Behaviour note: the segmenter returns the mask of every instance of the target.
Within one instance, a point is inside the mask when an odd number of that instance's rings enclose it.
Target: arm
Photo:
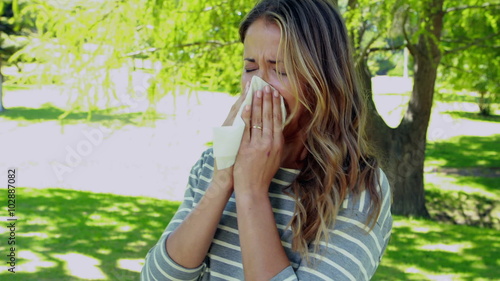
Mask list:
[[[279,236],[269,198],[266,193],[262,196],[236,195],[236,201],[238,213],[238,226],[239,230],[243,264],[244,268],[245,280],[269,280],[291,264],[286,255]]]
[[[234,168],[234,186],[235,192],[238,224],[245,280],[269,280],[291,264],[290,263],[281,243],[268,194],[268,188],[271,180],[279,167],[283,142],[281,127],[281,109],[280,100],[277,92],[271,94],[269,88],[263,92],[258,90],[254,97],[252,109],[247,108],[243,111],[242,116],[246,126]],[[263,128],[253,128],[251,124],[260,126]]]
[[[183,202],[174,216],[169,223],[158,243],[148,252],[141,274],[141,280],[192,280],[198,278],[203,268],[201,264],[206,256],[224,208],[232,192],[233,178],[231,168],[219,171],[211,166],[212,161],[207,161],[213,157],[206,151],[192,169]],[[223,125],[231,125],[246,95],[246,90],[233,106]],[[212,178],[210,184],[205,181]],[[203,194],[202,198],[198,199],[201,192]],[[209,173],[214,170],[213,176]],[[200,185],[206,187],[200,189]],[[248,82],[245,89],[248,89]]]
[[[196,268],[202,263],[206,256],[210,246],[223,211],[232,193],[232,182],[227,179],[227,175],[218,173],[216,176],[214,173],[214,179],[199,202],[176,230],[171,233],[166,242],[166,249],[170,257],[178,264],[187,268]]]
[[[212,241],[223,211],[233,191],[233,173],[231,168],[220,170],[214,165],[214,172],[212,181],[199,203],[176,230],[167,238],[166,247],[168,253],[178,264],[188,268],[198,267],[205,258]],[[247,82],[246,89],[231,109],[229,115],[222,126],[228,126],[232,124],[237,113],[246,95],[249,84]],[[193,249],[187,252],[186,249]]]
[[[156,245],[151,248],[145,259],[145,263],[141,272],[141,280],[172,280],[176,278],[179,280],[190,280],[199,275],[202,269],[201,267],[196,270],[190,270],[178,266],[167,254],[165,245],[167,237],[177,228],[191,211],[195,203],[195,194],[194,190],[200,183],[200,177],[204,163],[208,157],[207,152],[204,152],[200,160],[192,167],[187,186],[182,203],[175,214],[170,220],[162,235]]]
[[[208,150],[192,169],[190,175],[183,202],[170,222],[156,245],[151,249],[146,257],[145,264],[141,273],[141,280],[192,280],[197,278],[203,270],[202,264],[213,237],[213,233],[219,221],[223,206],[231,194],[223,185],[226,181],[220,180],[221,184],[216,186],[217,181],[207,182],[211,177],[211,165],[208,160],[212,158]],[[172,250],[167,246],[171,241],[174,246]],[[215,180],[220,176],[214,176]],[[171,240],[173,234],[175,240]]]

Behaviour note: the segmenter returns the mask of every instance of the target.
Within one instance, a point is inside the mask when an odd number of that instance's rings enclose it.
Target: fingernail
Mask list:
[[[270,93],[271,91],[270,92],[270,87],[266,85],[264,89],[266,93]]]
[[[262,91],[257,91],[257,97],[260,98],[262,97]]]
[[[245,107],[245,111],[250,111],[251,106],[250,105],[246,105]]]
[[[277,91],[274,91],[273,94],[275,98],[279,97],[279,95]]]

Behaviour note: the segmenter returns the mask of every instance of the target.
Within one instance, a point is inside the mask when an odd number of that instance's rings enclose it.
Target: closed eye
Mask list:
[[[288,75],[284,72],[277,69],[273,70],[279,75],[283,76],[287,76]]]
[[[245,69],[245,72],[248,73],[258,70],[256,69]]]

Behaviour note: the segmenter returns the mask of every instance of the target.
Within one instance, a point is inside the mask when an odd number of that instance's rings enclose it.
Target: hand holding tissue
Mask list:
[[[234,163],[239,149],[245,126],[245,125],[241,117],[242,112],[246,105],[252,105],[253,96],[256,91],[261,90],[268,84],[274,91],[274,88],[257,76],[253,76],[251,83],[244,101],[240,107],[233,123],[231,126],[227,126],[217,127],[213,129],[213,151],[215,160],[216,160],[218,169],[223,169],[231,167]],[[286,118],[286,111],[284,101],[282,96],[280,96],[281,100],[281,107],[283,123],[284,125]]]

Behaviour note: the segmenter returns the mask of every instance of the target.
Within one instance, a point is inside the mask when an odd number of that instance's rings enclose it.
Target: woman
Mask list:
[[[392,225],[390,210],[390,192],[387,180],[374,158],[369,155],[363,132],[364,109],[361,95],[356,85],[353,65],[345,26],[335,8],[326,0],[264,0],[256,5],[240,25],[240,37],[244,45],[242,85],[246,85],[255,74],[270,84],[275,90],[268,86],[254,94],[252,105],[246,107],[241,116],[245,123],[245,129],[234,167],[218,170],[211,149],[206,151],[192,169],[184,201],[156,245],[149,251],[140,280],[369,280],[374,273],[388,242]],[[280,94],[284,99],[288,114],[285,126],[282,130]],[[231,124],[243,99],[244,94],[233,107],[225,123]]]

